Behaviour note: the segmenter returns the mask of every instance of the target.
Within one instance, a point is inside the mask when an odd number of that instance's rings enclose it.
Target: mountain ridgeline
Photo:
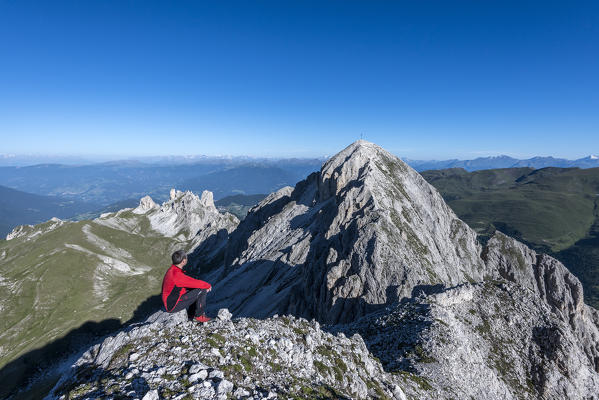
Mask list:
[[[582,169],[599,167],[599,156],[593,155],[573,160],[559,158],[538,156],[527,159],[518,159],[504,155],[499,156],[482,157],[471,160],[459,160],[455,159],[451,160],[434,161],[406,160],[408,164],[418,171],[460,168],[470,172],[475,171],[491,169],[518,168],[527,168],[540,169],[549,167],[562,168],[580,168]]]
[[[156,213],[149,222],[156,233],[189,241],[191,271],[214,284],[208,299],[209,312],[228,307],[234,319],[223,309],[214,325],[200,326],[160,311],[144,322],[127,327],[86,350],[59,379],[48,398],[93,398],[105,395],[156,398],[182,398],[187,395],[204,398],[323,398],[512,399],[595,398],[599,392],[599,312],[585,304],[582,284],[558,260],[537,252],[497,231],[482,245],[475,231],[455,215],[436,189],[407,164],[375,144],[359,140],[329,159],[320,169],[295,185],[281,188],[250,209],[245,219],[239,223],[226,215],[216,218],[222,225],[207,222],[202,206],[215,208],[206,192],[189,213],[163,211],[179,207],[177,191],[161,208],[145,197],[135,213]],[[111,221],[102,225],[135,233],[136,223],[118,213],[105,217]]]

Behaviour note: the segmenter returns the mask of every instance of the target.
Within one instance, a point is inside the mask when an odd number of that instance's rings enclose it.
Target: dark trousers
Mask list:
[[[201,316],[205,314],[205,307],[206,301],[207,289],[191,289],[184,294],[179,300],[179,301],[175,306],[170,312],[177,312],[182,310],[186,308],[189,318],[197,317]]]

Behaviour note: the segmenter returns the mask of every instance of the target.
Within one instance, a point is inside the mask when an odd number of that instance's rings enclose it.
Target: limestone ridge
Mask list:
[[[287,186],[270,195],[249,211],[246,218],[232,234],[226,252],[225,265],[214,278],[216,283],[214,300],[219,305],[227,305],[240,315],[266,316],[276,313],[292,313],[333,323],[352,320],[379,306],[411,296],[414,288],[438,284],[451,285],[470,280],[483,280],[486,266],[479,256],[480,249],[474,232],[453,213],[436,190],[404,162],[373,143],[361,140],[352,144],[326,162],[318,172],[312,174],[292,188]]]
[[[599,386],[599,352],[599,311],[585,304],[583,300],[583,288],[579,280],[561,263],[557,260],[544,254],[538,254],[523,244],[501,233],[497,232],[489,242],[482,256],[490,269],[497,271],[500,277],[517,284],[533,292],[547,307],[553,315],[565,323],[576,339],[575,346],[586,356],[576,362],[584,363],[584,368],[594,380],[596,390]],[[566,344],[558,333],[558,343],[550,343],[561,351],[571,347],[572,343]],[[564,352],[565,359],[571,359],[572,355]]]
[[[31,225],[20,225],[14,228],[6,237],[7,241],[21,237],[25,237],[35,232],[36,236],[42,233],[51,231],[63,225],[66,222],[56,217],[54,217],[44,223],[37,225],[37,228],[43,225],[42,229],[36,229],[36,226]]]
[[[220,213],[214,205],[212,192],[205,190],[200,197],[189,191],[183,192],[171,188],[169,200],[158,206],[149,196],[142,197],[137,208],[122,210],[116,213],[103,215],[95,221],[117,229],[125,229],[133,233],[149,228],[156,233],[166,237],[171,237],[185,243],[185,248],[192,249],[196,257],[194,262],[190,263],[189,268],[193,269],[197,266],[199,259],[205,265],[222,263],[222,257],[229,233],[235,229],[239,222],[236,216],[229,213]],[[128,218],[127,213],[145,216],[147,218]]]
[[[215,326],[199,326],[158,313],[139,327],[122,331],[85,353],[55,387],[53,397],[68,398],[74,394],[89,397],[107,393],[149,398],[180,398],[188,394],[204,398],[228,398],[316,397],[453,399],[458,398],[491,399],[596,399],[599,392],[599,312],[584,304],[581,283],[558,261],[497,232],[483,249],[476,241],[476,234],[453,214],[439,194],[408,166],[373,143],[358,140],[294,187],[286,187],[268,196],[231,232],[218,267],[205,278],[214,283],[212,306],[228,305],[237,316],[270,317],[265,319],[239,318],[229,322],[230,314],[221,310]],[[296,319],[293,314],[327,322],[323,329],[316,320]],[[147,212],[159,212],[147,200]],[[273,314],[291,314],[280,319]]]

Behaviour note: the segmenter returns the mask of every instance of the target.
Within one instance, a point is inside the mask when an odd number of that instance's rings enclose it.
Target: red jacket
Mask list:
[[[193,278],[187,275],[178,267],[172,264],[171,266],[167,271],[164,277],[162,285],[162,299],[166,310],[171,311],[179,301],[182,295],[186,293],[188,289],[198,288],[203,289],[207,289],[212,288],[210,284],[204,281]]]

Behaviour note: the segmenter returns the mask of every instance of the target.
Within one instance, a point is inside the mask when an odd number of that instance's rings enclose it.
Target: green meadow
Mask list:
[[[437,188],[458,216],[478,232],[483,241],[497,229],[526,243],[536,250],[550,254],[564,263],[582,281],[585,291],[585,300],[595,307],[599,307],[599,168],[586,169],[570,168],[545,168],[536,170],[529,168],[508,168],[470,172],[460,169],[432,170],[421,173],[426,180]]]

